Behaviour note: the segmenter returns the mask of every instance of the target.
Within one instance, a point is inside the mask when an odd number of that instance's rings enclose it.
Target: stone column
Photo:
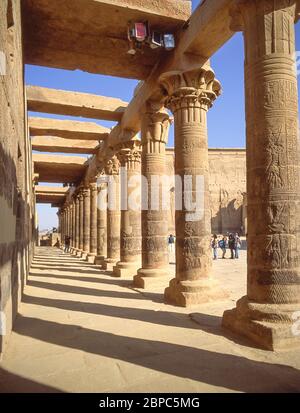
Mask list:
[[[79,248],[79,243],[80,225],[80,204],[79,195],[77,195],[75,199],[75,220],[76,218],[75,225],[75,247],[76,253],[78,252]]]
[[[77,254],[77,256],[81,257],[83,252],[83,242],[84,222],[84,208],[83,204],[84,200],[83,193],[83,188],[80,188],[79,193],[79,222],[79,250]]]
[[[243,193],[243,197],[242,214],[242,222],[243,230],[244,234],[242,235],[247,235],[247,227],[248,229],[247,220],[247,194],[245,193]]]
[[[72,204],[70,203],[68,207],[69,213],[68,211],[69,219],[68,217],[69,221],[69,234],[68,234],[70,237],[70,245],[71,247],[72,235]]]
[[[119,162],[117,156],[114,155],[107,163],[105,169],[108,176],[108,198],[107,221],[107,257],[103,263],[103,267],[105,270],[112,271],[114,266],[120,257],[120,218],[119,185],[120,187],[119,178]]]
[[[94,182],[90,184],[90,251],[87,258],[88,262],[95,263],[95,259],[97,254],[97,195],[98,193],[97,188],[97,184],[98,183]]]
[[[60,232],[61,240],[60,245],[61,243],[61,248],[63,248],[64,242],[64,211],[62,207],[60,210]]]
[[[98,177],[98,188],[97,211],[97,255],[95,260],[95,264],[102,266],[107,254],[107,185],[105,171],[103,171]]]
[[[83,259],[87,259],[87,257],[90,251],[90,200],[90,188],[88,187],[84,187],[83,192],[83,252],[82,257]]]
[[[240,2],[232,11],[232,29],[243,30],[245,41],[245,73],[247,144],[247,203],[248,225],[248,268],[247,295],[239,300],[235,309],[225,312],[223,318],[223,326],[247,337],[263,348],[273,350],[300,346],[300,337],[294,329],[300,307],[300,164],[299,152],[297,81],[295,67],[295,32],[294,28],[297,0],[253,0]]]
[[[70,207],[71,206],[67,205],[66,210],[66,215],[67,227],[66,232],[67,236],[70,236]]]
[[[76,254],[76,228],[77,224],[76,219],[76,195],[74,195],[73,202],[73,235],[73,254],[77,255]]]
[[[122,169],[121,170],[121,219],[120,242],[120,260],[114,268],[112,274],[118,277],[127,276],[133,276],[141,266],[141,207],[140,203],[141,185],[141,157],[140,144],[134,140],[127,148],[121,150],[118,155]],[[137,192],[140,198],[134,197]]]
[[[168,215],[162,204],[162,187],[161,178],[166,175],[166,169],[165,148],[168,136],[169,124],[169,115],[164,111],[158,111],[159,106],[150,101],[146,106],[142,122],[142,153],[141,157],[142,165],[142,204],[147,204],[142,206],[142,267],[137,271],[137,275],[134,278],[134,285],[139,288],[147,288],[153,286],[164,277],[169,276],[169,259],[167,239],[168,233]],[[156,200],[153,192],[156,191]]]
[[[72,199],[69,207],[70,213],[70,225],[69,223],[70,231],[70,235],[69,233],[70,239],[70,251],[72,254],[74,241],[73,236],[73,222],[74,210],[74,206],[72,201]]]
[[[62,212],[63,225],[62,230],[62,246],[64,249],[65,244],[66,228],[66,209],[67,208],[63,207]]]
[[[218,299],[224,297],[224,293],[218,289],[215,282],[210,277],[211,263],[212,263],[210,242],[211,236],[211,221],[209,187],[209,173],[207,123],[207,112],[220,92],[220,85],[209,65],[187,72],[177,72],[167,73],[161,77],[161,82],[167,93],[166,106],[174,113],[175,131],[175,174],[178,178],[175,190],[182,203],[176,210],[175,226],[176,230],[176,278],[172,279],[169,286],[165,291],[165,298],[167,302],[186,307]],[[181,189],[178,185],[179,177]]]
[[[61,231],[61,212],[59,209],[57,213],[58,221],[58,226],[57,230],[60,235]]]

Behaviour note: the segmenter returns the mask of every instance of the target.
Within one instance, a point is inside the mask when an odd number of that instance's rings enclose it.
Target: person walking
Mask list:
[[[216,260],[218,259],[218,238],[216,234],[214,234],[211,241],[211,246],[213,250],[213,259]]]
[[[222,240],[219,241],[219,246],[222,251],[222,259],[225,259],[226,251],[227,244],[227,240],[226,236],[223,236]]]

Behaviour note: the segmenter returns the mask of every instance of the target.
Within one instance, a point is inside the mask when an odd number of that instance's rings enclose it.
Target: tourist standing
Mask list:
[[[222,259],[225,259],[226,252],[227,242],[227,237],[225,236],[223,236],[222,240],[219,241],[219,247],[221,248],[222,252]]]
[[[239,251],[241,247],[241,241],[238,233],[236,233],[234,238],[235,240],[235,258],[238,259],[239,259]]]
[[[228,245],[231,252],[231,257],[229,258],[234,259],[235,257],[235,237],[230,232],[229,236]]]
[[[213,259],[216,260],[218,259],[218,238],[216,234],[214,234],[212,239],[211,242],[211,246],[213,250]]]
[[[174,251],[175,238],[171,233],[168,238],[168,243],[169,253],[173,253]]]

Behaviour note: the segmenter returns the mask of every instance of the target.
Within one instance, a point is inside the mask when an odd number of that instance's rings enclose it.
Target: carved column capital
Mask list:
[[[98,173],[97,180],[97,188],[98,192],[99,192],[105,189],[107,185],[107,176],[104,168]]]
[[[170,118],[167,112],[160,107],[160,108],[153,102],[149,101],[146,105],[144,111],[142,123],[143,137],[143,143],[151,141],[154,142],[160,142],[166,144],[168,139],[168,134],[170,123]]]
[[[141,160],[141,149],[138,147],[134,147],[130,148],[124,148],[119,151],[118,156],[119,161],[121,166],[125,166],[131,164],[140,164]]]
[[[92,182],[91,184],[90,182],[89,189],[92,191],[96,191],[97,189],[97,183],[96,182]]]
[[[119,161],[117,156],[115,155],[105,163],[105,171],[107,175],[118,175],[119,173],[120,162]]]
[[[90,189],[89,187],[85,187],[82,189],[82,194],[84,199],[85,198],[90,197]]]
[[[169,72],[162,75],[159,80],[162,87],[165,90],[167,97],[165,104],[174,114],[178,109],[198,107],[207,110],[211,107],[214,101],[221,92],[221,86],[218,80],[215,79],[214,71],[208,66],[204,66],[201,68],[185,72],[179,71]]]

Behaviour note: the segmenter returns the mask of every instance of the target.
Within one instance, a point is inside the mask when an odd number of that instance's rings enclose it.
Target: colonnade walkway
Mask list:
[[[214,262],[213,273],[230,295],[226,301],[198,306],[191,310],[164,305],[162,292],[168,281],[164,282],[151,291],[139,291],[131,288],[131,278],[124,279],[116,278],[90,264],[54,248],[40,247],[36,252],[21,306],[6,353],[0,364],[0,392],[233,392],[300,392],[300,351],[276,353],[255,349],[248,342],[224,332],[221,326],[221,319],[224,309],[234,307],[235,300],[245,293],[246,277],[246,253],[242,251],[240,260],[219,260]],[[174,273],[174,264],[170,264],[170,279]]]

